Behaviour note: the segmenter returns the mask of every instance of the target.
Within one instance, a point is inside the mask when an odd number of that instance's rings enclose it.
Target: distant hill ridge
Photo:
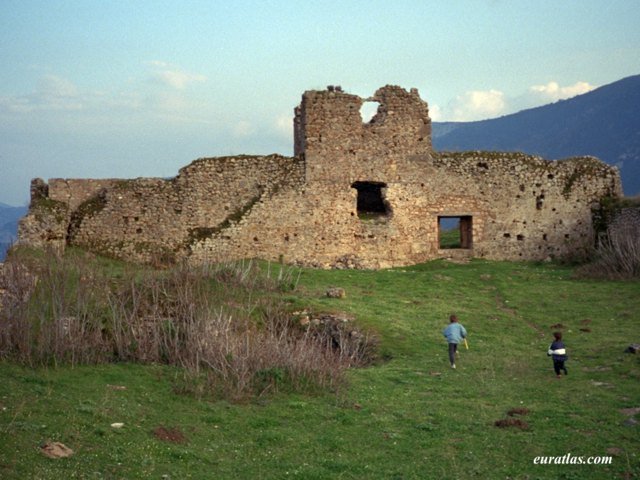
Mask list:
[[[493,119],[473,122],[433,122],[433,147],[441,151],[487,150],[510,151],[519,151],[552,159],[557,159],[581,155],[594,155],[610,165],[616,165],[620,170],[624,192],[627,196],[640,194],[640,74],[614,82],[573,98]]]

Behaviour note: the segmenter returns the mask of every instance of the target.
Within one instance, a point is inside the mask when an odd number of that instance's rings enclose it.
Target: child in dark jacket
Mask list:
[[[567,360],[568,356],[567,357],[565,346],[562,340],[562,332],[553,332],[554,340],[550,346],[548,350],[547,355],[552,357],[553,361],[554,370],[558,378],[562,377],[561,376],[560,371],[564,371],[564,374],[567,375],[567,370],[565,366],[565,361]]]

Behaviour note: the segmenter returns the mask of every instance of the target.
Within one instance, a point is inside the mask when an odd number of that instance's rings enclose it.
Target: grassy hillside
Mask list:
[[[640,361],[637,355],[622,353],[630,343],[640,343],[640,284],[636,282],[602,282],[574,279],[569,267],[476,261],[463,265],[439,261],[408,268],[379,271],[329,271],[303,270],[296,290],[283,294],[292,311],[305,306],[315,311],[346,312],[356,317],[358,325],[379,335],[381,355],[388,360],[372,367],[350,370],[348,388],[315,396],[279,393],[236,404],[177,393],[179,371],[172,367],[125,364],[31,369],[5,362],[0,364],[0,478],[100,478],[423,479],[427,478],[554,479],[636,478],[640,473],[638,429],[632,409],[640,407]],[[450,370],[441,331],[451,313],[456,312],[469,332],[469,349],[460,351],[457,370]],[[568,376],[557,380],[546,352],[554,329],[562,329],[570,356]],[[612,456],[612,465],[533,465],[535,456]],[[76,452],[69,458],[52,460],[39,453],[39,445],[49,440],[62,442]],[[513,409],[527,409],[517,417],[526,428],[494,426]],[[323,294],[330,285],[346,289],[345,299],[328,298]],[[125,424],[122,428],[110,427],[115,421]]]

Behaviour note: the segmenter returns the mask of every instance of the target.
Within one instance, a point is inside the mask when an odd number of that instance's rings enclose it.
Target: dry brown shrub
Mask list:
[[[640,278],[640,228],[636,225],[628,224],[610,230],[607,235],[600,243],[595,253],[595,258],[593,262],[583,266],[576,272],[580,276],[591,278],[612,279],[635,279]]]
[[[0,355],[13,357],[27,364],[64,362],[74,364],[101,361],[109,356],[103,337],[105,286],[106,281],[100,274],[76,258],[70,259],[49,252],[39,261],[10,258],[5,264],[4,281],[10,294],[3,297],[0,315]]]
[[[296,276],[280,267],[268,268],[266,275],[251,262],[193,268],[183,265],[159,272],[147,270],[126,271],[117,278],[105,276],[104,270],[78,256],[62,257],[51,255],[26,270],[18,260],[10,260],[8,281],[10,293],[0,313],[0,357],[12,358],[29,365],[65,363],[78,364],[120,361],[169,364],[183,367],[184,377],[180,390],[218,395],[236,400],[285,388],[294,390],[337,389],[344,383],[344,371],[351,366],[361,365],[372,346],[363,335],[353,335],[352,331],[301,328],[285,309],[277,291],[295,288]]]

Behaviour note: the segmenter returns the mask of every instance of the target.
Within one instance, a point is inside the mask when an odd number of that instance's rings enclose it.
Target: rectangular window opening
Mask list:
[[[438,216],[438,249],[468,249],[472,248],[472,216]]]
[[[385,201],[382,189],[388,186],[382,182],[376,182],[356,181],[350,186],[357,190],[357,215],[361,220],[376,219],[383,219],[388,216],[390,210],[386,201]]]

